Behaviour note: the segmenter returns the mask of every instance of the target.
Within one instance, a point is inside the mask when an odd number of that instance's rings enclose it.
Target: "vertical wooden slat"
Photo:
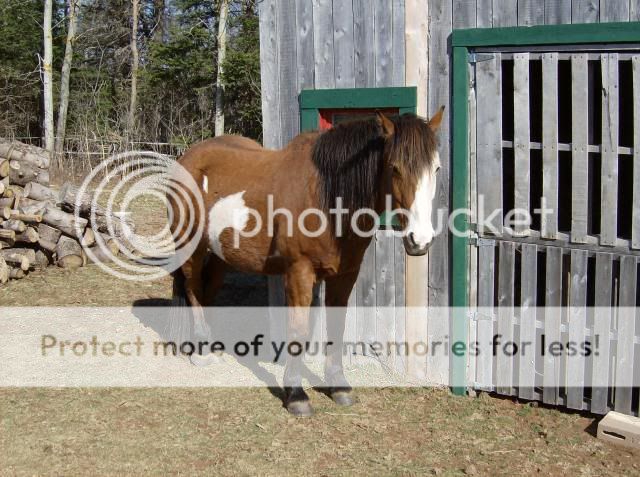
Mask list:
[[[561,342],[561,315],[562,249],[558,247],[547,247],[546,252],[546,283],[544,332],[545,348],[543,378],[543,402],[547,404],[559,404],[560,367],[561,357],[554,356],[548,349],[550,343]]]
[[[571,242],[586,243],[587,233],[588,213],[587,209],[588,201],[588,103],[585,99],[588,95],[588,60],[585,54],[571,55],[572,95],[572,203]]]
[[[277,148],[281,147],[280,132],[280,116],[279,79],[277,38],[277,2],[273,0],[266,0],[260,4],[260,42],[262,46],[260,50],[261,64],[261,78],[263,125],[263,140],[265,148]]]
[[[375,256],[376,240],[373,240],[365,253],[356,285],[358,287],[357,296],[357,308],[356,312],[358,325],[358,339],[365,343],[367,347],[365,351],[367,356],[371,356],[369,345],[375,341],[376,335],[376,318],[375,314],[376,298]]]
[[[617,237],[617,210],[618,188],[618,118],[619,114],[618,93],[618,54],[603,54],[601,58],[602,70],[602,150],[601,191],[601,229],[600,244],[605,245],[614,245]]]
[[[358,341],[357,324],[357,286],[355,285],[349,297],[346,313],[345,333],[344,338],[345,343],[355,343]],[[356,364],[357,358],[352,354],[345,357],[345,364],[352,366]]]
[[[394,242],[393,231],[389,230],[378,230],[376,233],[376,244],[375,261],[376,269],[375,273],[376,277],[376,340],[380,343],[386,344],[395,342],[395,316],[394,312],[395,300],[395,286],[396,288],[394,257]],[[395,369],[395,354],[380,356],[381,360],[387,364],[391,369]]]
[[[542,56],[543,98],[542,106],[543,112],[543,195],[544,201],[542,209],[548,209],[541,215],[541,236],[545,238],[554,239],[557,233],[558,185],[558,53],[544,53]]]
[[[634,127],[634,146],[633,160],[634,182],[635,186],[633,189],[633,208],[632,231],[632,247],[637,249],[640,248],[640,187],[638,186],[640,183],[640,127]],[[634,88],[633,95],[633,112],[634,122],[640,125],[640,55],[634,55],[632,59],[632,72]]]
[[[309,338],[311,343],[313,343],[311,349],[315,349],[316,343],[321,347],[323,342],[325,342],[326,332],[325,283],[321,282],[316,284],[313,289],[313,297],[309,315]],[[307,359],[316,362],[323,362],[323,357],[321,353],[316,353],[307,356]]]
[[[278,11],[278,55],[280,79],[279,83],[281,107],[281,119],[280,123],[281,145],[284,146],[298,134],[300,125],[297,95],[297,65],[296,46],[297,42],[296,29],[296,19],[295,0],[284,0],[279,2]]]
[[[544,0],[518,0],[518,26],[528,26],[545,24],[545,4]]]
[[[600,0],[600,22],[624,22],[629,21],[629,0]]]
[[[599,0],[572,0],[572,23],[597,23],[599,20]]]
[[[476,17],[477,13],[476,8],[477,0],[453,0],[453,29],[476,27]]]
[[[402,237],[398,236],[393,238],[394,269],[395,289],[395,308],[394,312],[395,318],[395,340],[397,344],[407,343],[406,327],[405,276],[406,255],[403,243]],[[403,352],[396,355],[396,364],[395,369],[397,373],[404,374],[407,369],[406,355]]]
[[[521,252],[521,298],[520,339],[520,349],[524,351],[524,356],[520,356],[518,378],[519,398],[531,400],[535,397],[534,390],[535,386],[536,366],[535,360],[537,347],[536,338],[536,305],[537,283],[537,244],[523,244]]]
[[[333,23],[335,70],[335,83],[337,88],[351,88],[355,87],[354,53],[354,27],[353,6],[351,0],[340,0],[342,1],[333,3]]]
[[[312,4],[306,0],[296,0],[295,10],[296,14],[297,46],[296,52],[297,58],[297,67],[298,93],[304,89],[314,89],[314,50],[313,23]],[[268,67],[263,62],[261,68]]]
[[[355,81],[356,87],[375,87],[375,76],[374,23],[373,2],[370,0],[353,0],[354,34],[354,41]]]
[[[629,20],[632,21],[640,21],[640,0],[630,0],[630,16]]]
[[[612,279],[613,255],[604,253],[596,253],[596,262],[595,289],[593,339],[594,347],[596,336],[598,341],[598,352],[593,355],[591,412],[601,414],[605,413],[608,409],[608,396],[610,380],[610,336],[612,317]]]
[[[517,26],[517,10],[518,2],[514,0],[493,0],[493,27],[500,27]]]
[[[377,87],[392,86],[392,59],[391,55],[392,49],[392,5],[390,1],[386,0],[373,0],[374,8],[375,54],[375,83]]]
[[[477,0],[477,14],[476,12],[477,26],[479,28],[489,28],[493,26],[493,0]]]
[[[586,251],[580,250],[571,250],[571,261],[570,306],[568,320],[569,342],[575,343],[578,347],[585,342],[587,282],[587,270],[588,256]],[[567,356],[566,376],[568,380],[567,391],[567,408],[583,410],[584,399],[583,401],[585,373],[585,357],[579,352],[581,348],[577,348],[577,354]]]
[[[469,91],[468,113],[469,121],[469,192],[470,216],[469,220],[470,224],[477,224],[477,219],[476,201],[477,195],[477,143],[476,136],[477,132],[476,115],[476,99],[475,88],[471,87]],[[469,311],[477,316],[478,308],[478,247],[475,245],[469,245]],[[473,389],[476,379],[477,357],[472,353],[468,353],[468,386]],[[478,320],[469,320],[469,345],[476,345],[478,341],[477,334]],[[469,77],[471,77],[476,66],[469,64]]]
[[[449,43],[452,27],[452,2],[430,2],[429,7],[429,36],[429,74],[428,99],[429,113],[433,114],[443,105],[449,107],[450,100],[449,51]],[[447,307],[450,298],[449,289],[449,236],[445,218],[445,224],[434,239],[429,252],[429,277],[428,282],[429,306],[432,311],[429,316],[428,331],[428,339],[445,342],[450,335],[450,317]],[[439,132],[440,141],[439,150],[441,161],[441,170],[438,176],[435,196],[433,202],[434,225],[440,211],[447,212],[449,208],[450,134],[450,118],[446,113]],[[429,355],[427,362],[428,378],[434,382],[447,385],[449,381],[449,357],[444,353],[439,353],[434,356]]]
[[[515,243],[502,241],[499,245],[498,315],[497,333],[501,339],[497,354],[496,381],[498,394],[513,395],[513,367],[514,357],[507,354],[513,350],[514,336],[514,292],[515,270]]]
[[[478,219],[483,218],[484,224],[479,223],[479,230],[489,233],[491,229],[487,226],[491,225],[497,235],[501,235],[503,228],[502,205],[502,126],[501,107],[495,107],[501,103],[501,65],[500,54],[495,54],[495,59],[479,62],[476,66],[477,112],[477,162],[483,166],[477,168],[478,203]]]
[[[315,65],[315,85],[317,89],[335,88],[334,52],[333,17],[332,0],[313,0],[314,53]]]
[[[622,256],[620,267],[620,284],[617,335],[616,360],[616,375],[614,409],[625,414],[631,414],[632,408],[632,394],[634,362],[634,341],[636,329],[636,303],[637,269],[636,256]]]
[[[514,207],[526,213],[525,217],[529,217],[530,199],[530,143],[529,74],[529,53],[515,53],[514,58],[514,112],[514,156],[516,173],[514,179]],[[527,233],[530,227],[522,222],[522,214],[518,214],[519,221],[514,227],[514,231],[520,235]]]
[[[544,0],[545,20],[545,24],[564,24],[571,23],[571,2],[566,0]]]
[[[405,86],[405,0],[393,0],[392,7],[392,69],[392,86],[402,87]]]
[[[493,390],[493,368],[492,345],[494,332],[493,328],[495,268],[495,247],[492,242],[492,245],[485,244],[479,247],[478,253],[479,257],[478,274],[478,304],[477,327],[477,338],[479,346],[479,352],[477,357],[476,372],[476,380],[478,389]]]

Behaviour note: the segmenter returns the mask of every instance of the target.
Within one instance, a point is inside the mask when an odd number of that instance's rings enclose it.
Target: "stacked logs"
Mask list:
[[[64,184],[60,190],[56,191],[49,187],[49,155],[45,150],[13,141],[0,140],[0,284],[5,283],[10,279],[22,279],[29,271],[42,269],[53,264],[63,268],[74,269],[87,265],[86,249],[90,249],[98,260],[105,261],[111,257],[103,249],[108,249],[115,257],[118,253],[118,241],[133,225],[112,215],[92,203],[93,199],[89,193],[79,194],[78,188],[68,183]],[[95,220],[89,224],[93,204]]]

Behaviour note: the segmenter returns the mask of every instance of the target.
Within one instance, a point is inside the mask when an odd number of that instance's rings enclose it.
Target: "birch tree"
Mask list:
[[[135,128],[137,101],[137,85],[139,62],[139,55],[137,41],[139,17],[139,0],[131,0],[132,8],[131,46],[131,78],[130,101],[127,124],[127,135],[131,135]]]
[[[45,0],[43,23],[44,56],[42,60],[43,95],[44,113],[43,132],[45,149],[51,153],[54,149],[54,131],[53,108],[53,88],[52,65],[53,55],[52,48],[52,24],[53,0]]]
[[[75,40],[77,19],[78,0],[68,0],[68,9],[69,13],[68,22],[68,28],[65,49],[65,53],[61,73],[60,98],[56,130],[55,149],[56,154],[59,155],[63,152],[63,147],[66,131],[66,126],[69,98],[69,91],[70,75],[73,57],[73,44]]]
[[[227,21],[229,4],[229,0],[220,0],[220,10],[219,15],[217,63],[216,95],[215,106],[215,136],[219,136],[224,134],[224,102],[223,69],[226,53],[227,25]]]

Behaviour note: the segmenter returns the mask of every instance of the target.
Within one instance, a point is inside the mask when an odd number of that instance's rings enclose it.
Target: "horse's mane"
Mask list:
[[[342,197],[344,207],[352,213],[361,208],[374,208],[376,199],[380,191],[380,179],[384,164],[385,143],[382,128],[377,119],[369,119],[340,124],[320,135],[314,146],[312,158],[320,177],[320,201],[325,211],[336,206],[336,197]],[[409,179],[416,182],[431,163],[437,146],[436,136],[424,120],[414,115],[406,114],[392,120],[396,130],[388,146],[388,156],[395,166],[401,168]]]

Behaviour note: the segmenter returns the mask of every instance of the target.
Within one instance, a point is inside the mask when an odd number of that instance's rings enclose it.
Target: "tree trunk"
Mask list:
[[[61,236],[56,248],[57,261],[58,267],[73,269],[80,267],[84,265],[84,261],[82,249],[79,243],[75,240],[65,236]]]
[[[136,122],[137,94],[137,81],[139,62],[139,56],[137,42],[139,11],[139,0],[131,0],[132,4],[132,18],[131,41],[131,52],[132,56],[131,67],[131,80],[130,103],[127,125],[127,134],[130,138],[134,131]]]
[[[47,201],[51,202],[55,204],[58,199],[58,194],[51,189],[43,185],[36,182],[32,182],[27,184],[24,188],[24,197],[40,201]]]
[[[3,284],[7,282],[9,278],[9,267],[4,259],[0,257],[0,284]]]
[[[53,87],[52,64],[53,59],[52,44],[52,20],[53,0],[45,0],[44,7],[43,29],[44,45],[44,56],[42,60],[43,93],[44,97],[44,148],[51,153],[54,151],[54,131],[53,108]]]
[[[70,74],[73,56],[73,44],[75,40],[78,0],[68,0],[68,12],[69,17],[64,59],[61,72],[60,95],[55,145],[55,151],[57,155],[62,154],[66,129],[66,124],[69,96],[69,92]]]
[[[74,237],[82,236],[87,225],[87,220],[79,217],[77,220],[73,214],[69,214],[53,207],[47,207],[43,220],[46,224],[58,229],[69,236]]]
[[[39,237],[38,243],[40,247],[50,252],[54,252],[58,241],[62,233],[61,231],[55,228],[45,224],[40,223],[38,226],[37,230]]]
[[[24,187],[31,182],[36,182],[44,185],[48,185],[50,181],[48,170],[35,167],[28,163],[19,161],[11,160],[10,165],[9,176],[11,184],[19,185]]]
[[[220,136],[224,134],[224,103],[223,66],[226,54],[227,22],[229,4],[228,0],[220,0],[219,24],[218,29],[218,34],[217,69],[215,111],[215,136]]]

